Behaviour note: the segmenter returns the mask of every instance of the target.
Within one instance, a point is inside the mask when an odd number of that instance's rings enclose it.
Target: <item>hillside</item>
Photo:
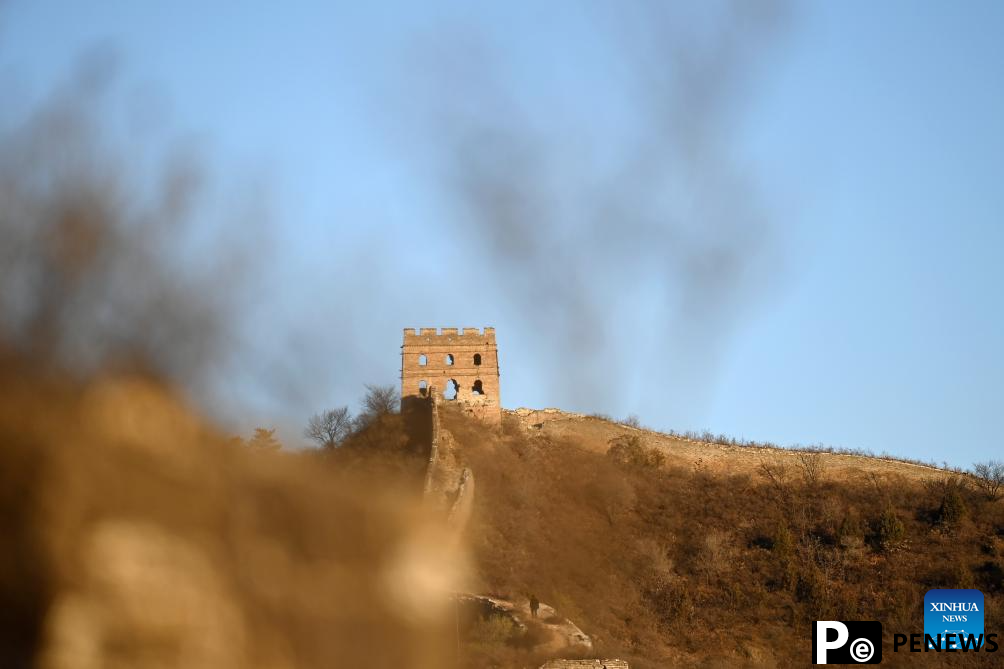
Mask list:
[[[956,474],[929,467],[869,457],[822,453],[812,456],[811,472],[793,452],[714,445],[648,432],[600,419],[550,410],[507,412],[500,435],[447,406],[441,411],[444,426],[452,433],[459,457],[472,469],[477,485],[472,518],[466,530],[476,572],[472,589],[504,599],[523,602],[532,592],[593,638],[593,657],[621,657],[634,667],[805,666],[810,656],[810,625],[814,619],[873,619],[883,622],[890,648],[892,632],[922,632],[924,592],[935,587],[978,587],[987,595],[986,630],[1001,629],[1004,582],[1004,503],[988,501]],[[553,654],[535,653],[514,635],[466,644],[465,667],[530,666]],[[930,666],[995,666],[995,655],[925,656]],[[612,457],[610,443],[629,443],[643,455],[656,449],[664,458]],[[898,666],[917,661],[917,655],[887,653],[885,664]]]
[[[164,386],[145,378],[105,378],[84,385],[0,360],[0,508],[6,520],[8,550],[0,556],[0,666],[13,668],[238,667],[535,668],[554,658],[618,658],[636,669],[663,667],[805,667],[814,619],[881,620],[887,633],[921,631],[923,593],[931,587],[979,587],[986,595],[986,630],[1000,630],[1004,600],[1004,502],[991,502],[951,472],[874,459],[819,453],[811,471],[796,454],[702,444],[562,412],[506,412],[500,430],[468,417],[456,403],[443,402],[437,412],[386,412],[360,424],[338,448],[289,451],[226,438]],[[431,445],[438,447],[442,475],[462,482],[450,495],[429,495]],[[999,655],[925,656],[929,666],[993,666]],[[918,658],[889,653],[884,664],[900,667]],[[540,600],[538,617],[532,615],[530,597]]]

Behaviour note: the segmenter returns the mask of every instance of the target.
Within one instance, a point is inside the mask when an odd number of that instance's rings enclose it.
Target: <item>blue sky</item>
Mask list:
[[[1004,188],[1004,5],[998,2],[796,2],[766,29],[748,28],[749,16],[731,20],[731,32],[715,32],[722,19],[699,4],[676,4],[653,32],[617,29],[623,3],[215,3],[57,2],[10,0],[0,10],[0,76],[17,84],[5,115],[28,109],[68,77],[81,55],[100,47],[116,54],[120,71],[109,106],[110,132],[128,150],[180,140],[198,146],[221,194],[233,183],[256,184],[272,218],[252,308],[241,325],[249,343],[283,378],[281,392],[238,370],[227,376],[228,409],[242,424],[277,423],[292,442],[310,412],[355,400],[364,382],[391,383],[397,379],[401,327],[495,325],[499,336],[504,406],[551,406],[623,416],[633,412],[651,427],[713,431],[783,443],[824,443],[960,465],[1003,454],[1004,378]],[[503,155],[525,169],[514,198],[539,197],[523,224],[541,231],[539,245],[492,235],[497,212],[471,211],[468,191],[458,192],[455,146],[486,127],[500,132]],[[710,247],[749,257],[715,300],[689,295],[675,236],[693,237],[698,262]],[[670,81],[692,49],[731,68],[697,67],[698,79],[668,90],[667,118],[654,123],[636,83]],[[616,220],[586,225],[609,194],[629,201],[627,216],[652,222],[625,228]],[[668,178],[613,177],[627,157],[654,161]],[[709,89],[710,111],[672,113]],[[696,157],[666,159],[664,152],[685,151],[693,135]],[[703,227],[707,211],[726,222],[709,233]],[[519,306],[545,293],[553,295],[534,308]]]

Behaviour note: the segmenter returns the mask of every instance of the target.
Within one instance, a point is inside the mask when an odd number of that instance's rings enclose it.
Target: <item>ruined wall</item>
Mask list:
[[[501,420],[498,355],[494,328],[486,327],[483,332],[477,328],[423,328],[419,330],[405,327],[402,347],[401,394],[403,407],[428,396],[430,387],[435,386],[446,401],[455,401],[471,414],[492,424],[499,425]]]
[[[442,400],[436,391],[436,386],[431,386],[428,398],[415,398],[410,410],[427,410],[431,412],[431,446],[424,487],[424,497],[431,506],[445,513],[447,522],[456,532],[462,532],[465,527],[473,509],[474,485],[473,472],[461,463],[453,436],[442,424],[439,414],[439,405]]]
[[[431,437],[430,441],[431,445],[424,486],[424,495],[429,496],[432,490],[436,480],[436,470],[439,460],[439,446],[441,438],[440,435],[441,428],[437,404],[437,395],[432,392],[430,397],[423,400],[428,403],[431,416]],[[413,401],[410,410],[422,410],[421,402]],[[430,389],[435,392],[435,385]]]
[[[616,659],[596,660],[567,660],[557,659],[546,662],[540,669],[629,669],[629,664],[625,661]]]

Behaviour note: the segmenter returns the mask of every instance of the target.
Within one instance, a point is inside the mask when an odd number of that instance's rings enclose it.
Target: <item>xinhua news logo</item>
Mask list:
[[[960,649],[963,645],[979,648],[982,644],[984,637],[984,596],[981,591],[974,589],[931,589],[924,596],[924,630],[928,648],[940,647],[950,650]],[[971,637],[976,643],[966,643]]]
[[[876,621],[816,621],[813,628],[812,643],[812,651],[815,664],[879,664],[882,659],[882,624]]]

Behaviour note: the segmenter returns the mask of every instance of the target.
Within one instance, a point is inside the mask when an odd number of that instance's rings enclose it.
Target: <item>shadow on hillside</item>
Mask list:
[[[401,413],[404,431],[408,439],[408,450],[428,459],[431,447],[432,422],[430,401],[424,398],[403,398],[401,405]]]

